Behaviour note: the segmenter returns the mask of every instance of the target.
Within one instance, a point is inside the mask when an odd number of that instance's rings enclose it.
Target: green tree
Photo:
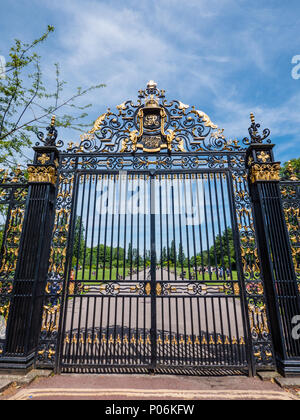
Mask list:
[[[231,228],[227,227],[225,231],[223,232],[221,236],[219,235],[216,236],[214,244],[209,250],[210,254],[210,262],[213,266],[216,261],[218,265],[222,265],[224,263],[225,266],[229,267],[230,264],[233,269],[236,267],[235,249],[234,248],[233,232]]]
[[[127,253],[127,263],[128,265],[132,265],[132,245],[133,244],[129,243]]]
[[[185,262],[185,257],[182,244],[180,241],[179,246],[178,252],[178,256],[177,260],[180,265],[180,266],[184,266]]]
[[[32,133],[36,133],[49,125],[51,115],[56,114],[56,127],[68,127],[81,131],[90,124],[84,124],[83,120],[87,115],[85,111],[91,104],[79,106],[77,101],[90,91],[105,86],[101,84],[89,87],[85,89],[78,87],[70,97],[64,97],[64,89],[66,82],[60,79],[60,68],[58,63],[54,63],[54,75],[55,87],[52,92],[44,86],[41,59],[37,52],[38,47],[47,40],[48,36],[54,31],[54,27],[48,25],[46,32],[41,36],[30,43],[26,43],[16,38],[6,57],[9,57],[6,64],[5,77],[0,78],[0,162],[9,167],[16,167],[21,157],[28,159],[24,154],[24,148],[32,145]],[[67,107],[72,110],[72,114],[64,113]]]
[[[175,241],[173,240],[172,239],[169,251],[169,258],[172,264],[175,264],[176,260],[176,254]]]
[[[167,260],[167,252],[166,247],[163,247],[160,260],[160,264],[163,265]]]
[[[300,158],[294,158],[289,161],[284,163],[282,166],[280,173],[282,179],[293,180],[293,179],[298,180],[300,180]]]
[[[81,265],[83,261],[85,245],[84,232],[85,229],[80,216],[77,216],[76,218],[74,232],[73,258],[72,260],[73,262],[73,267],[76,263]]]

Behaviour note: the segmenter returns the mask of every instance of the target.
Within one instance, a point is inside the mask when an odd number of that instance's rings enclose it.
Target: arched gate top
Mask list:
[[[258,135],[259,125],[255,123],[253,115],[251,116],[252,124],[249,129],[250,139],[244,138],[241,143],[236,139],[232,140],[225,137],[224,130],[214,123],[206,113],[191,106],[185,104],[178,100],[168,101],[165,95],[165,91],[157,88],[157,83],[149,81],[145,90],[138,90],[138,98],[136,102],[129,100],[117,105],[115,110],[108,108],[106,112],[99,116],[90,130],[80,136],[80,141],[76,143],[70,141],[64,153],[88,153],[127,154],[156,153],[160,152],[165,154],[178,153],[229,152],[244,152],[246,146],[253,142],[261,142],[269,136],[269,130],[264,130],[262,137]],[[55,122],[52,118],[51,126],[47,128],[48,132],[46,140],[43,133],[38,133],[39,140],[46,145],[54,145],[60,148],[64,147],[64,142],[60,140],[56,143],[57,133],[55,126]]]

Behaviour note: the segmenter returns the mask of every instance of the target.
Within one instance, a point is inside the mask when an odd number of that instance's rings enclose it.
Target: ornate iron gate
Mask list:
[[[90,131],[82,136],[79,144],[69,143],[68,148],[60,153],[55,165],[58,169],[56,210],[47,283],[45,291],[41,332],[36,360],[38,366],[55,366],[60,370],[114,368],[234,368],[251,372],[258,366],[266,368],[273,366],[273,352],[259,262],[247,180],[246,149],[235,140],[227,140],[222,132],[205,113],[178,101],[167,102],[163,93],[150,81],[145,91],[139,91],[139,101],[135,104],[129,101],[117,106],[117,114],[109,110],[98,118]],[[56,142],[56,130],[52,124],[48,139],[40,138],[45,145],[64,147],[62,141]],[[47,159],[46,153],[37,156]]]
[[[163,171],[154,175],[147,172],[112,173],[100,174],[96,172],[77,173],[75,179],[75,203],[72,216],[71,251],[72,263],[69,271],[63,330],[62,368],[83,367],[117,367],[133,366],[154,368],[161,367],[235,367],[248,368],[249,358],[245,304],[240,285],[240,262],[237,258],[234,246],[237,241],[236,222],[233,217],[231,197],[229,184],[231,180],[228,171],[193,172],[185,171],[167,173]]]
[[[81,136],[79,144],[69,143],[66,148],[57,135],[54,116],[46,137],[39,132],[33,161],[25,177],[18,168],[15,174],[0,171],[1,258],[0,271],[0,369],[26,369],[32,366],[54,368],[58,371],[95,371],[111,369],[127,371],[197,369],[198,374],[212,369],[216,372],[245,371],[252,375],[258,369],[276,368],[284,375],[300,373],[300,338],[298,322],[300,314],[299,269],[299,183],[293,173],[290,181],[280,181],[280,163],[275,162],[268,128],[262,131],[251,113],[250,137],[241,142],[226,139],[223,132],[204,112],[177,101],[166,101],[164,90],[158,90],[155,82],[149,82],[145,91],[140,91],[137,103],[127,101],[101,115],[89,132]]]

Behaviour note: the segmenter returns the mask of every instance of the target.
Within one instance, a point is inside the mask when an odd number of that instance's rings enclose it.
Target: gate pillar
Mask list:
[[[46,282],[52,232],[54,222],[57,169],[58,163],[58,151],[55,146],[55,140],[58,134],[54,127],[55,119],[53,116],[51,126],[47,128],[48,132],[46,139],[40,138],[43,142],[44,146],[34,147],[34,159],[33,164],[28,165],[29,189],[26,204],[23,227],[20,240],[18,259],[15,274],[10,308],[7,326],[6,343],[3,356],[0,363],[0,368],[9,369],[18,369],[27,370],[33,363],[41,325],[43,294]]]
[[[258,135],[258,129],[260,125],[255,123],[253,114],[251,114],[252,125],[249,129],[251,140],[246,155],[246,165],[248,169],[248,178],[250,194],[253,205],[254,219],[262,274],[263,276],[276,361],[278,371],[285,376],[300,374],[300,338],[298,333],[300,313],[300,297],[292,258],[291,247],[282,206],[279,185],[279,179],[280,163],[274,161],[273,149],[274,145],[269,143],[262,143],[270,134],[269,129],[263,130],[263,136]]]

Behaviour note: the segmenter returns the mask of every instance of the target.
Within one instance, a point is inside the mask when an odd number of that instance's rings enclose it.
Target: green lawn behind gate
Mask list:
[[[108,268],[99,268],[97,272],[95,267],[90,268],[92,269],[78,270],[76,277],[76,272],[74,269],[74,279],[79,281],[88,282],[93,281],[100,282],[104,280],[117,280],[117,275],[124,277],[124,271],[123,267],[119,267],[118,271],[116,267]],[[225,276],[225,281],[219,277],[219,280],[215,272],[211,273],[211,277],[207,271],[204,275],[204,281],[211,281],[215,284],[222,284],[227,281],[231,280],[230,277]],[[185,274],[184,278],[190,280],[196,280],[195,274],[192,271],[190,276],[189,274],[189,270],[185,269]],[[130,267],[125,267],[125,277],[130,278]],[[174,266],[169,268],[171,280],[175,274]],[[238,280],[237,271],[233,270],[232,273],[232,280]],[[177,268],[176,273],[177,277],[177,281],[180,281],[181,268]],[[144,280],[143,277],[144,271],[142,268],[139,272],[139,280]],[[168,270],[164,268],[164,274],[163,272],[164,279],[168,280]],[[197,277],[199,281],[203,282],[203,275],[198,273]],[[133,279],[136,279],[137,274],[133,274]],[[158,272],[160,273],[162,269],[158,268]],[[136,272],[135,268],[132,269]]]

